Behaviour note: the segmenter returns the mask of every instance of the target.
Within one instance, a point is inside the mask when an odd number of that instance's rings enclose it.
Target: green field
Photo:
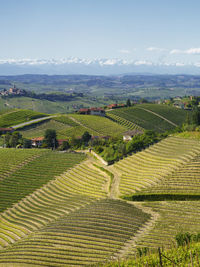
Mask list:
[[[99,116],[89,115],[81,115],[73,114],[69,116],[73,118],[83,126],[87,128],[89,131],[93,131],[98,135],[102,136],[103,135],[112,135],[110,136],[117,135],[122,135],[127,129],[126,127],[119,125],[116,123],[112,121],[107,118]]]
[[[199,177],[200,145],[198,138],[186,138],[182,135],[169,137],[144,150],[127,157],[110,166],[104,166],[96,159],[81,153],[73,153],[53,152],[48,150],[20,149],[0,149],[0,156],[0,194],[1,198],[0,207],[1,211],[0,234],[0,266],[46,266],[83,266],[95,264],[100,265],[110,260],[128,257],[137,254],[138,248],[142,249],[146,247],[153,250],[159,247],[170,247],[175,244],[174,237],[181,232],[187,232],[196,233],[200,232],[200,181]],[[73,115],[78,121],[71,121],[69,117],[62,116],[54,122],[68,125],[69,129],[79,127],[77,122],[87,122],[87,116],[84,121],[80,115]],[[197,200],[173,200],[174,195],[183,196],[187,195],[198,197]],[[135,196],[143,197],[141,201],[127,201],[125,195],[130,200]],[[159,200],[155,197],[167,194],[173,198]],[[155,195],[150,201],[144,197]]]
[[[142,192],[148,189],[154,188],[162,183],[166,185],[164,179],[168,180],[170,176],[181,168],[187,168],[187,162],[190,166],[190,162],[195,160],[198,156],[200,152],[200,144],[198,140],[186,139],[175,137],[170,137],[154,145],[147,149],[142,151],[122,160],[115,164],[115,166],[121,174],[120,186],[119,187],[121,195],[128,195],[132,193]],[[194,180],[196,180],[196,185],[198,185],[198,181],[194,176]],[[196,191],[200,193],[197,187]]]
[[[108,198],[111,179],[109,175],[93,165],[93,161],[87,160],[73,167],[73,165],[79,162],[84,158],[83,154],[60,153],[44,151],[40,150],[40,155],[36,158],[30,161],[4,179],[1,186],[1,205],[0,242],[0,264],[27,264],[50,266],[82,265],[102,262],[121,251],[125,242],[126,242],[151,218],[150,214],[144,212],[133,205],[120,200],[113,200]],[[8,149],[2,149],[3,153],[7,153]],[[22,149],[18,151],[24,153]]]
[[[0,127],[8,127],[16,125],[22,123],[30,121],[35,119],[40,118],[47,116],[46,114],[41,113],[29,110],[21,110],[15,109],[10,111],[9,111],[0,115]]]
[[[187,111],[164,105],[148,104],[139,104],[141,105],[136,105],[132,107],[127,108],[123,108],[117,109],[107,112],[107,115],[114,119],[120,124],[125,125],[129,122],[133,124],[148,130],[154,130],[159,132],[163,132],[167,130],[171,130],[177,126],[181,126],[185,122],[186,118]],[[128,127],[134,129],[134,125]]]

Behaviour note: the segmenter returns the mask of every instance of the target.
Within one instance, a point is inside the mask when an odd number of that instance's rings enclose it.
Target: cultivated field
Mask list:
[[[174,238],[177,233],[189,231],[195,233],[200,232],[200,201],[179,201],[169,200],[159,201],[155,198],[145,202],[145,196],[152,195],[156,196],[163,195],[181,195],[200,196],[199,179],[199,172],[200,142],[196,140],[172,136],[144,150],[126,158],[110,166],[104,166],[97,160],[90,156],[86,156],[81,153],[63,153],[44,150],[26,150],[0,149],[0,156],[3,162],[0,166],[0,171],[2,178],[0,182],[1,210],[0,235],[0,266],[64,266],[83,266],[103,263],[109,260],[132,255],[140,248],[148,247],[153,249],[159,246],[169,246],[174,243]],[[144,201],[127,201],[118,197],[133,196],[142,196]],[[5,157],[8,153],[10,159],[6,163]],[[113,174],[112,178],[109,173]]]
[[[118,135],[122,135],[127,129],[126,127],[119,125],[105,117],[90,115],[81,115],[73,114],[69,116],[72,118],[83,126],[87,128],[89,131],[93,131],[97,133],[97,135],[111,135],[109,136]]]
[[[187,139],[175,137],[170,137],[154,145],[143,151],[137,153],[116,163],[115,166],[121,174],[120,187],[119,185],[120,195],[127,195],[135,193],[140,193],[144,190],[151,190],[151,188],[154,188],[162,183],[165,184],[165,182],[175,171],[183,168],[183,166],[192,160],[195,160],[195,158],[200,152],[200,144],[198,140]],[[198,180],[196,180],[196,184],[198,184]]]
[[[154,130],[159,132],[163,132],[167,130],[170,130],[178,126],[181,126],[183,122],[184,123],[186,119],[186,115],[188,111],[183,110],[172,107],[164,106],[166,105],[146,104],[140,104],[142,105],[137,105],[132,107],[116,109],[111,111],[107,112],[107,115],[113,117],[115,114],[115,121],[118,121],[119,124],[126,123],[127,120],[128,121],[141,127],[148,130]],[[126,120],[124,123],[123,120]]]
[[[0,113],[0,127],[8,127],[16,125],[22,123],[26,122],[39,118],[47,116],[46,114],[41,113],[34,111],[29,110],[25,110],[11,109],[13,110],[4,113],[1,115]]]

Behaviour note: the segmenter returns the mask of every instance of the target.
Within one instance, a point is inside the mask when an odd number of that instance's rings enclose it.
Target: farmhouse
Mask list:
[[[123,138],[124,141],[128,141],[132,140],[132,139],[134,136],[143,134],[143,131],[141,130],[131,130],[133,131],[128,131],[124,133]]]
[[[104,109],[100,108],[92,108],[90,109],[91,115],[105,116],[105,112]]]
[[[92,115],[105,116],[105,112],[104,109],[95,107],[93,108],[83,108],[78,111],[79,114],[86,115]]]
[[[32,139],[31,138],[31,142],[32,146],[36,147],[40,147],[41,146],[44,139],[44,137],[37,137]]]

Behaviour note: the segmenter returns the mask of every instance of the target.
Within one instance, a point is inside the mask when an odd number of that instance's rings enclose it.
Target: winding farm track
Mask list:
[[[166,121],[170,124],[176,127],[178,127],[178,125],[169,120],[162,116],[157,113],[154,112],[145,108],[140,108],[139,106],[139,109],[145,110],[147,112],[151,113],[160,118]]]
[[[58,116],[56,115],[51,115],[53,116],[44,117],[32,120],[27,122],[21,123],[17,125],[11,126],[11,127],[15,129],[26,126],[30,125],[30,124],[39,122],[51,119],[52,118]]]

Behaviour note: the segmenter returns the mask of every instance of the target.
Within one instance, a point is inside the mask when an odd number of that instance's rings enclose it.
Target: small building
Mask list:
[[[132,140],[132,139],[134,136],[143,134],[143,132],[144,131],[140,130],[135,129],[137,130],[132,130],[128,131],[123,134],[123,141],[128,141]]]
[[[91,113],[89,108],[81,108],[83,109],[79,109],[78,113],[84,115],[90,115],[90,113]]]
[[[113,109],[117,108],[119,106],[116,104],[111,104],[107,106],[108,108]]]
[[[105,110],[101,108],[94,107],[92,108],[83,108],[78,111],[79,114],[86,115],[92,115],[105,116]]]
[[[44,137],[38,137],[31,139],[31,143],[33,147],[40,147],[41,146],[44,139]]]
[[[0,128],[0,133],[4,134],[8,133],[12,133],[14,130],[14,128],[10,127],[6,128]]]
[[[91,108],[90,110],[90,114],[93,115],[101,116],[105,116],[105,110],[101,108]]]

